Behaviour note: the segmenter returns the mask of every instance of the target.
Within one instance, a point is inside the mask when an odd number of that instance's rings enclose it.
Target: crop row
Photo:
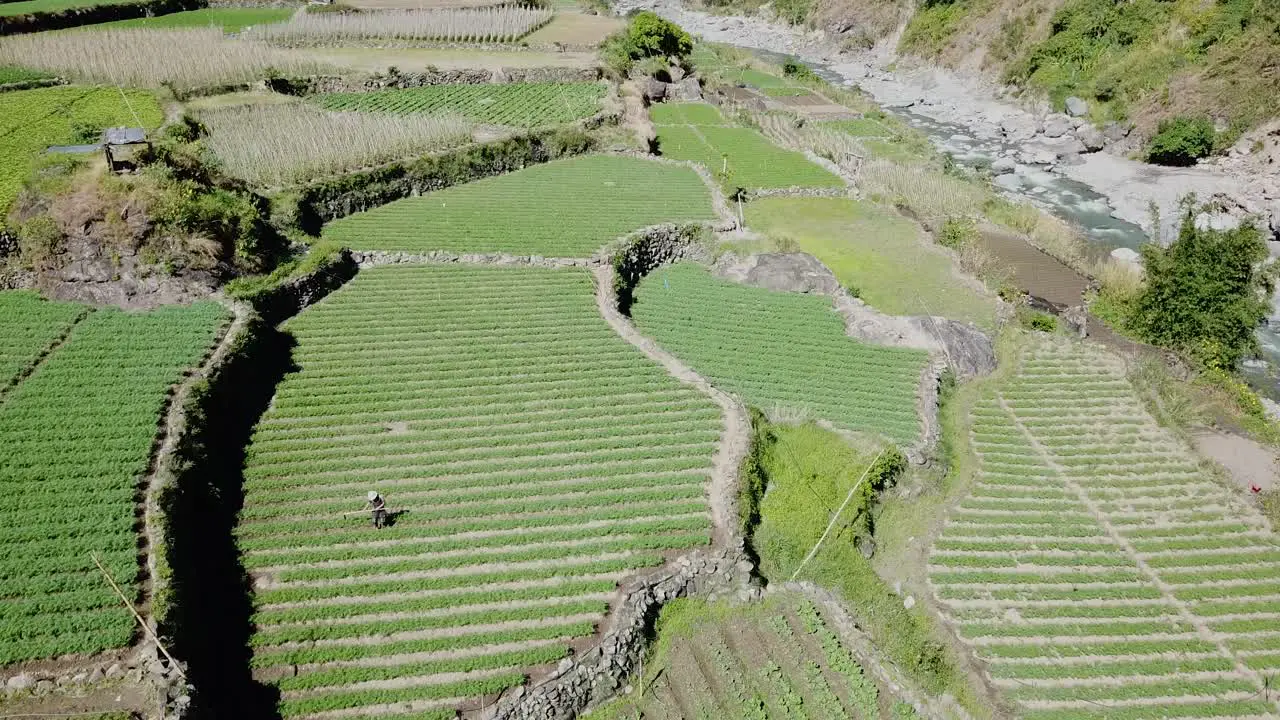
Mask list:
[[[0,316],[5,319],[6,327],[4,335],[0,339],[0,392],[24,371],[64,333],[85,314],[86,310],[76,304],[46,301],[34,292],[10,291],[0,293]]]
[[[715,220],[709,191],[693,170],[629,157],[592,155],[554,162],[409,198],[343,218],[326,226],[323,236],[356,249],[419,252],[439,250],[561,257],[587,257],[612,240],[643,227],[668,222],[702,222]],[[447,310],[453,313],[470,314],[474,306],[464,303]],[[473,317],[483,322],[483,315],[477,311]],[[508,312],[522,306],[507,305]]]
[[[338,13],[297,13],[287,22],[257,26],[244,33],[246,37],[284,46],[339,45],[356,41],[389,42],[442,41],[473,42],[512,42],[550,21],[553,13],[550,9],[511,6],[496,8],[467,8],[424,10],[391,10],[376,12]]]
[[[247,453],[245,504],[236,533],[248,569],[257,579],[253,664],[261,669],[294,664],[302,669],[279,683],[285,717],[414,701],[443,701],[492,692],[523,681],[525,668],[562,657],[567,639],[592,633],[620,576],[662,562],[662,553],[708,543],[705,483],[720,430],[719,411],[695,391],[679,384],[617,337],[597,313],[590,276],[584,271],[447,266],[372,269],[285,326],[299,340],[293,356],[299,370],[285,378]],[[394,516],[392,526],[376,531],[357,511],[368,488],[382,491]],[[345,428],[326,436],[305,429]]]
[[[0,409],[0,445],[6,449],[0,460],[0,543],[0,618],[6,619],[0,635],[0,663],[78,652],[94,652],[127,644],[134,633],[132,616],[121,606],[89,556],[95,551],[114,580],[135,591],[139,571],[135,525],[137,482],[144,473],[169,388],[207,352],[226,315],[216,303],[205,303],[141,313],[100,310],[88,314],[24,381],[10,389]],[[29,296],[0,295],[0,307],[22,305],[50,323],[50,331],[60,335],[83,311],[72,305],[53,313]]]
[[[1226,717],[1266,713],[1265,706],[1250,700],[1263,681],[1256,672],[1243,672],[1244,652],[1280,650],[1280,630],[1269,595],[1280,591],[1280,555],[1274,542],[1259,535],[1260,520],[1199,472],[1194,459],[1144,412],[1115,362],[1083,346],[1045,340],[1025,352],[1019,373],[975,407],[973,442],[980,459],[980,480],[952,516],[930,559],[930,578],[944,607],[1014,701],[1025,703],[1023,717],[1100,717],[1099,706],[1124,708],[1106,717],[1165,717],[1173,701],[1196,717]],[[1057,362],[1037,361],[1048,354],[1076,358],[1068,375]],[[1224,639],[1226,647],[1204,640],[1209,631]],[[1046,399],[1064,409],[1044,410]]]
[[[441,85],[399,90],[386,90],[364,93],[337,93],[318,96],[316,100],[322,107],[332,110],[392,113],[459,115],[476,122],[508,126],[529,127],[568,122],[587,117],[599,111],[606,86],[599,83],[565,83],[524,83],[461,85]]]
[[[696,265],[683,263],[656,271],[640,283],[633,313],[637,326],[709,379],[757,406],[801,408],[848,429],[878,432],[900,442],[912,442],[920,432],[915,410],[916,386],[926,358],[922,352],[861,344],[846,337],[842,323],[825,298],[752,288],[721,280]]]

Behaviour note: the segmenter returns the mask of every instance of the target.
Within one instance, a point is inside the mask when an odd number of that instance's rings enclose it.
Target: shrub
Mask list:
[[[946,220],[937,235],[937,242],[946,247],[956,250],[960,250],[973,244],[978,239],[976,223],[972,219],[961,217],[953,217]]]
[[[1020,325],[1025,328],[1036,331],[1050,333],[1056,332],[1057,328],[1057,319],[1053,316],[1047,313],[1028,309],[1020,309],[1017,316]]]
[[[1209,156],[1213,152],[1216,132],[1212,122],[1206,118],[1178,117],[1160,122],[1156,136],[1152,137],[1148,145],[1147,160],[1152,163],[1173,166],[1192,166],[1198,159]]]
[[[601,56],[606,66],[618,76],[627,76],[637,60],[650,57],[668,57],[683,58],[692,52],[693,45],[691,37],[679,26],[648,11],[642,11],[630,16],[628,27],[606,38],[601,47]]]
[[[1250,224],[1229,231],[1197,230],[1194,221],[1197,207],[1187,205],[1178,239],[1166,250],[1150,243],[1141,249],[1147,278],[1146,287],[1137,298],[1130,321],[1132,330],[1148,342],[1186,352],[1206,367],[1232,371],[1243,356],[1257,353],[1258,345],[1254,331],[1270,310],[1269,300],[1273,288],[1272,271],[1261,267],[1268,257],[1267,246],[1260,232]]]
[[[782,69],[785,76],[805,80],[817,81],[821,79],[809,67],[794,59],[788,59],[783,64]]]

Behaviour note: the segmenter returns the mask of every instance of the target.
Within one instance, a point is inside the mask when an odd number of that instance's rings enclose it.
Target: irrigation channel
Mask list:
[[[1088,185],[1047,170],[1036,168],[1020,169],[1018,173],[998,175],[994,180],[997,189],[1007,196],[1028,201],[1081,228],[1091,245],[1090,249],[1098,258],[1119,247],[1135,249],[1148,240],[1148,234],[1139,226],[1113,216],[1113,210],[1107,200]],[[963,126],[926,116],[906,108],[884,108],[927,136],[941,152],[949,154],[958,165],[973,169],[987,169],[998,158],[1016,155],[1021,146],[1001,139],[982,139]],[[1063,303],[1065,296],[1074,292],[1076,273],[1057,260],[1009,237],[987,236],[990,251],[1013,268],[1016,280],[1023,290],[1056,303]],[[1264,325],[1257,330],[1264,361],[1246,361],[1243,374],[1255,389],[1274,400],[1280,401],[1280,329]],[[812,70],[829,82],[839,85],[857,81],[823,64],[808,62]],[[757,48],[747,48],[770,63],[779,64],[793,57]]]

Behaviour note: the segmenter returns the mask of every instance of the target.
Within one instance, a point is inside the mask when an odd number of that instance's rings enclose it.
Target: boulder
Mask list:
[[[1057,138],[1065,135],[1074,128],[1069,118],[1061,115],[1053,115],[1045,120],[1043,134],[1050,138]]]
[[[1141,254],[1130,248],[1124,247],[1111,250],[1110,257],[1121,264],[1129,265],[1137,267],[1141,267]]]
[[[647,78],[643,84],[642,89],[645,98],[651,102],[659,102],[663,100],[667,97],[668,89],[668,84],[655,78]]]
[[[712,269],[715,274],[742,283],[774,290],[806,293],[833,294],[839,291],[841,285],[828,268],[813,256],[805,253],[762,253],[743,258],[727,255]]]
[[[26,673],[21,673],[8,679],[5,686],[10,690],[23,690],[28,689],[35,685],[37,679]]]
[[[1269,228],[1275,238],[1280,241],[1280,202],[1272,202],[1268,209],[1268,222]]]
[[[696,78],[687,77],[672,85],[668,86],[668,94],[679,100],[693,101],[702,100],[703,95],[700,83]]]
[[[683,68],[680,65],[672,63],[668,68],[667,72],[672,82],[678,83],[685,78],[686,74]]]
[[[1005,157],[1001,157],[992,162],[991,169],[994,174],[1001,175],[1011,173],[1016,169],[1017,163],[1011,158]]]
[[[1075,96],[1071,96],[1066,99],[1065,104],[1067,112],[1071,117],[1082,117],[1088,114],[1089,106],[1087,102],[1080,98]]]
[[[1204,212],[1197,215],[1194,219],[1194,226],[1199,230],[1228,231],[1237,229],[1241,223],[1240,219],[1233,215],[1223,212]]]
[[[1102,128],[1102,135],[1110,142],[1118,142],[1126,138],[1129,134],[1131,130],[1130,126],[1123,125],[1115,121],[1107,121]]]
[[[1085,148],[1086,152],[1096,152],[1102,150],[1106,144],[1107,140],[1102,131],[1091,125],[1085,125],[1077,130],[1076,135]]]

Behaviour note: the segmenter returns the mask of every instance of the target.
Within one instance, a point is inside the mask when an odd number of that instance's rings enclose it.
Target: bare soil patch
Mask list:
[[[596,47],[609,35],[622,27],[623,23],[619,18],[597,15],[591,15],[575,12],[557,12],[553,19],[549,24],[526,37],[524,41],[531,45],[558,44],[576,47]],[[380,2],[397,0],[375,0]]]
[[[1266,491],[1277,487],[1277,477],[1280,473],[1280,459],[1274,451],[1250,439],[1206,428],[1193,433],[1192,438],[1198,452],[1226,468],[1232,480],[1242,488],[1248,490],[1255,485]]]

